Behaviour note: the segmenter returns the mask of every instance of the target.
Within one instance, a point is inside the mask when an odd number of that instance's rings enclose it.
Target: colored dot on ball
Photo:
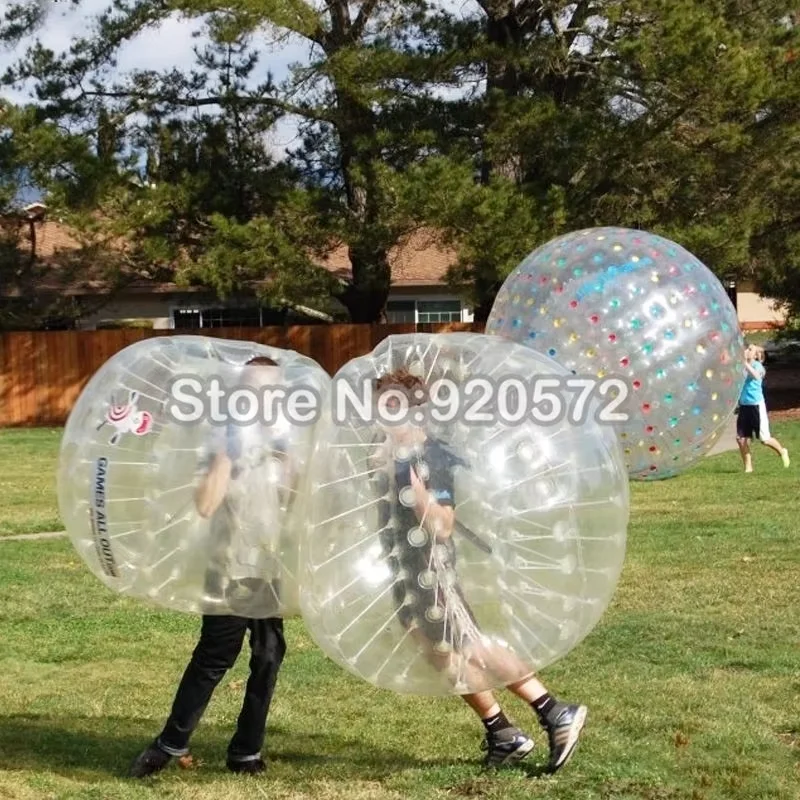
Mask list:
[[[708,288],[708,284],[704,282],[699,285],[699,287],[700,291],[705,292],[707,292]]]
[[[583,273],[583,270],[580,268],[575,268],[573,271],[573,275],[576,277],[580,277]]]
[[[602,241],[605,240],[606,236],[604,235],[598,235],[597,238],[598,241]]]
[[[601,369],[597,373],[597,377],[602,379],[606,375],[605,371]]]
[[[672,417],[669,419],[669,423],[670,427],[675,427],[677,426],[679,421],[677,417]],[[678,438],[675,442],[676,444],[680,442]]]
[[[574,309],[575,308],[578,306],[578,301],[576,300],[571,300],[569,306]]]
[[[654,427],[651,425],[647,426],[646,425],[645,432],[649,434],[650,434],[654,431]]]
[[[691,382],[687,387],[689,391],[693,392],[697,391],[697,383],[695,382]]]
[[[553,356],[555,356],[556,352],[557,351],[553,348],[552,348],[548,350],[548,355]]]
[[[649,354],[652,353],[653,349],[653,344],[651,343],[645,343],[647,344],[643,345],[642,350],[645,354]]]
[[[556,263],[558,267],[562,267],[566,265],[566,259],[562,257],[562,258],[557,259]]]
[[[669,272],[670,275],[674,275],[678,273],[678,269],[674,265],[670,267]]]
[[[593,258],[594,263],[598,263],[597,264],[601,263],[604,259],[603,255],[601,254],[596,254]]]
[[[712,401],[716,401],[718,398],[718,394],[716,393],[712,393],[711,397]]]
[[[702,428],[696,428],[695,431],[695,435],[699,436],[700,435],[702,434]]]
[[[590,349],[586,351],[586,355],[591,358],[595,356],[596,352],[594,349]]]
[[[521,326],[521,319],[517,318],[512,321],[512,327],[516,328]]]
[[[684,327],[689,328],[693,327],[692,326],[692,322],[690,319],[686,319],[684,322]]]
[[[541,315],[545,315],[546,314],[548,310],[547,307],[542,307],[538,310]]]
[[[679,356],[676,360],[676,365],[681,366],[685,365],[686,359],[685,357],[681,356]]]
[[[529,298],[526,302],[527,307],[528,306],[532,306],[534,303],[535,302],[533,298]]]
[[[615,298],[610,301],[610,306],[613,308],[618,308],[620,304],[620,300],[616,298]]]
[[[657,471],[658,467],[655,465],[651,465],[650,467],[650,471],[653,472]]]
[[[703,317],[707,317],[709,314],[709,312],[707,308],[702,308],[700,311],[700,315]]]
[[[612,333],[608,335],[608,341],[613,343],[616,342],[617,338],[616,334]]]
[[[569,339],[569,343],[573,343],[578,340],[578,338],[577,334],[573,332],[573,333],[570,334]]]
[[[657,272],[653,272],[651,276],[651,282],[656,283],[658,283],[660,279],[659,275]]]
[[[624,452],[626,455],[630,455],[631,451],[631,449],[629,448],[625,448]]]
[[[630,324],[631,329],[639,329],[641,326],[641,321],[638,319],[633,319]]]
[[[730,329],[730,325],[729,327],[728,323],[723,322],[720,326],[722,331],[727,333]]]
[[[709,369],[708,369],[705,374],[706,378],[710,379],[711,378],[713,377],[713,370]]]
[[[705,348],[702,344],[698,344],[696,348],[696,351],[700,354],[701,354],[705,353]]]
[[[557,328],[560,327],[561,321],[560,319],[554,319],[553,322],[553,327]]]
[[[537,335],[535,331],[534,333],[533,331],[528,334],[528,338],[531,339],[535,339]]]
[[[719,333],[715,332],[712,332],[709,337],[710,341],[714,342],[718,341],[720,337]]]
[[[718,414],[714,414],[713,416],[712,414],[712,421],[718,421],[719,417],[719,415]]]
[[[664,396],[665,403],[671,403],[673,399],[673,394],[669,393]]]
[[[644,403],[642,406],[642,410],[645,412],[649,412],[651,409],[651,405],[648,403]]]
[[[629,366],[630,360],[629,362],[629,358],[625,357],[623,357],[620,361],[621,366],[625,367]]]
[[[639,257],[634,255],[634,256],[631,257],[631,262],[636,263],[638,263],[640,259],[639,258]]]
[[[564,288],[563,285],[557,285],[559,286],[555,287],[554,291],[557,295],[563,293]]]
[[[701,411],[701,407],[696,406],[692,408],[692,412],[694,416],[700,415]]]
[[[617,244],[616,243],[613,247],[613,249],[615,252],[619,252],[623,249],[621,245]]]
[[[590,322],[594,324],[598,323],[600,319],[598,315],[595,314],[590,316]]]
[[[548,281],[548,277],[546,276],[542,276],[540,279],[539,283],[543,285],[546,284]]]
[[[622,432],[621,434],[620,432],[620,438],[625,439],[629,438],[628,437],[628,435],[626,432]]]
[[[673,340],[675,338],[675,334],[674,330],[670,329],[669,329],[664,332],[664,335],[665,339],[669,340]]]
[[[652,453],[656,453],[658,452],[658,448],[655,446],[651,446],[648,450]]]
[[[636,381],[633,381],[632,385],[634,389],[639,389],[641,386],[641,382],[638,380],[634,380]]]
[[[716,311],[719,310],[720,305],[718,301],[713,301],[711,305],[712,309],[712,310]]]

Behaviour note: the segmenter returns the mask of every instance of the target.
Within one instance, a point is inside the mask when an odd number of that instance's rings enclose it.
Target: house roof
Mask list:
[[[65,265],[70,255],[80,249],[81,244],[75,231],[57,221],[46,220],[33,222],[36,239],[36,252],[46,270],[37,283],[39,291],[56,291],[72,295],[100,293],[109,289],[108,275],[102,265],[80,269],[81,277],[78,281]],[[456,262],[456,253],[444,244],[434,229],[420,229],[404,237],[389,253],[393,287],[404,288],[445,286],[448,268]],[[349,279],[352,271],[346,245],[341,244],[318,261],[319,265],[343,280]],[[184,287],[171,282],[160,282],[138,279],[127,284],[126,291],[160,293],[195,292],[204,291],[203,287]],[[27,223],[23,227],[23,250],[31,246]],[[7,296],[21,293],[10,287],[2,292]]]

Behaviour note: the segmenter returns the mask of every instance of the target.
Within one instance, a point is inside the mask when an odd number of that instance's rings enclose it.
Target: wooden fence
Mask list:
[[[388,335],[415,332],[483,331],[482,324],[447,323],[442,324],[350,325],[321,325],[257,328],[232,328],[180,330],[125,329],[92,331],[14,332],[0,334],[0,427],[60,426],[64,424],[74,403],[89,379],[103,363],[125,347],[146,338],[168,335],[193,334],[225,339],[247,340],[296,351],[312,358],[332,374],[351,359],[366,354]]]

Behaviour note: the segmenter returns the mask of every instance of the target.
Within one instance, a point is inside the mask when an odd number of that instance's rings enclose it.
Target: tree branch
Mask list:
[[[296,105],[276,98],[235,96],[231,97],[214,96],[194,98],[178,98],[167,95],[147,94],[141,94],[134,91],[100,91],[82,90],[82,96],[143,101],[154,103],[163,103],[186,107],[199,107],[217,105],[264,106],[277,109],[293,115],[324,122],[334,122],[332,116],[315,109]]]
[[[356,19],[351,28],[351,37],[356,41],[360,39],[369,20],[377,4],[378,0],[364,0]]]

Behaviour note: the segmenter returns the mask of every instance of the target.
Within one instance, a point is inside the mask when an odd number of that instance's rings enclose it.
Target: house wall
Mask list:
[[[207,305],[223,305],[196,293],[187,293],[183,295],[170,294],[156,295],[137,295],[114,300],[98,312],[82,320],[79,327],[85,330],[93,330],[104,323],[128,320],[146,320],[156,329],[172,329],[172,310],[177,307],[193,307]],[[753,290],[737,292],[738,319],[744,328],[779,327],[785,322],[785,313],[775,308],[775,301],[761,297]],[[460,300],[458,296],[434,286],[409,289],[394,289],[388,299],[400,301],[435,300],[454,301]],[[470,324],[474,319],[472,309],[461,300],[461,321]]]
[[[87,330],[93,330],[104,323],[126,320],[150,320],[154,329],[167,329],[171,327],[171,310],[175,300],[174,296],[166,295],[135,296],[120,298],[111,302],[96,313],[81,320],[79,324],[80,329]]]

